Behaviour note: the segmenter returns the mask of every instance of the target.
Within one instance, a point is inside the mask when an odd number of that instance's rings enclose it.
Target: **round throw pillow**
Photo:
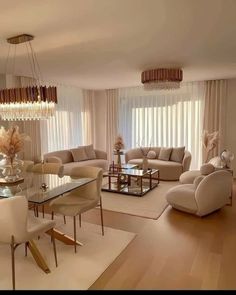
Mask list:
[[[147,158],[151,159],[155,159],[156,157],[156,152],[154,151],[149,151],[147,155]]]
[[[207,164],[203,164],[200,169],[200,171],[202,175],[207,175],[215,171],[215,167],[211,164],[209,163],[205,163]]]

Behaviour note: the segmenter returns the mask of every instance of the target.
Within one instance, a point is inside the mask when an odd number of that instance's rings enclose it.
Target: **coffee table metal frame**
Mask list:
[[[108,178],[108,183],[102,187],[102,190],[105,191],[124,194],[142,197],[144,195],[149,191],[153,189],[158,186],[159,182],[159,169],[148,169],[146,172],[141,169],[122,169],[114,173],[109,171],[103,176]],[[135,181],[137,182],[137,186],[135,186],[131,183]],[[144,183],[145,178],[149,182]],[[135,177],[135,180],[131,179]],[[157,182],[153,182],[154,179]],[[112,180],[115,178],[115,181]]]

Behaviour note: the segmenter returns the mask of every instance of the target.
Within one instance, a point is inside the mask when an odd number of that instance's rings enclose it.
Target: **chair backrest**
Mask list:
[[[20,243],[24,240],[27,235],[27,228],[28,206],[28,202],[25,196],[16,196],[3,199],[0,200],[0,242],[7,243],[11,243],[11,237],[14,236],[15,243]]]
[[[229,200],[231,194],[232,184],[233,178],[230,172],[222,170],[218,170],[204,177],[197,187],[195,194],[195,199],[197,203],[199,215],[205,215],[226,205]]]
[[[60,176],[64,175],[63,174],[64,166],[58,163],[40,163],[36,164],[32,167],[31,171],[36,173],[49,174],[56,174]]]
[[[34,165],[34,162],[30,160],[24,160],[23,163],[22,171],[24,172],[25,171],[31,171]]]
[[[80,190],[80,195],[83,190],[84,194],[85,195],[86,195],[91,199],[98,199],[99,201],[101,194],[102,183],[103,177],[103,171],[101,168],[88,166],[83,166],[85,167],[74,167],[71,171],[71,175],[70,173],[71,178],[75,179],[78,178],[96,178],[96,181],[94,181],[78,189],[79,192]]]

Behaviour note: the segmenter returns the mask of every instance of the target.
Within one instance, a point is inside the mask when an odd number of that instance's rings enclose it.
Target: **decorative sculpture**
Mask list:
[[[205,150],[205,156],[204,163],[208,162],[209,155],[212,150],[216,147],[219,141],[219,132],[217,131],[215,131],[211,133],[207,132],[209,131],[204,130],[203,132],[202,139],[202,143]]]

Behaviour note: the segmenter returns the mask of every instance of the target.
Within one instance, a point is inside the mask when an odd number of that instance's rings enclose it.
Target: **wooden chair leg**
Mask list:
[[[102,201],[101,196],[100,198],[100,208],[101,222],[102,231],[102,235],[104,235],[104,231],[103,216]]]
[[[73,217],[74,225],[74,244],[75,254],[77,251],[77,245],[76,241],[77,243],[76,236],[76,216]]]
[[[26,242],[25,245],[25,256],[27,256],[27,252],[28,242]]]
[[[51,220],[54,220],[54,212],[52,210],[51,215]]]
[[[66,224],[66,216],[64,214],[64,224]]]
[[[79,222],[80,228],[82,223],[81,215],[80,213],[79,216]]]
[[[12,268],[12,282],[13,290],[15,290],[15,257],[14,253],[15,253],[14,236],[12,236],[11,241],[11,252]]]
[[[54,231],[55,230],[51,229],[51,238],[53,245],[54,255],[55,259],[55,263],[56,267],[58,266],[57,257],[56,245],[55,242]]]

